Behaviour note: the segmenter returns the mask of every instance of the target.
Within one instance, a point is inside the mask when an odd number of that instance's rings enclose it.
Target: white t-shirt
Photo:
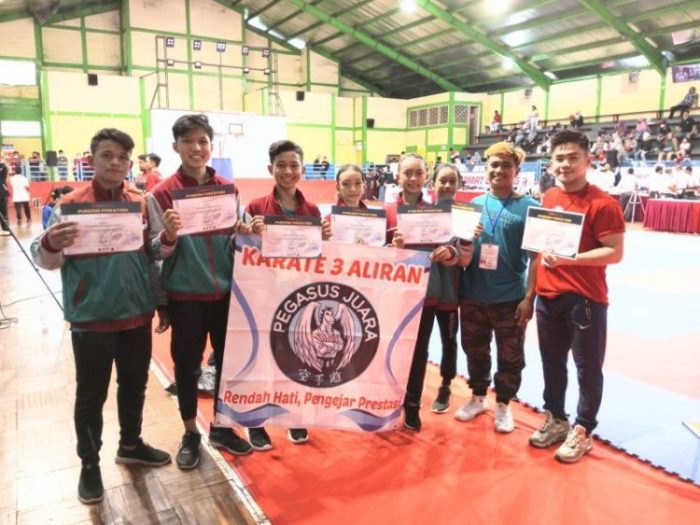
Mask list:
[[[27,178],[22,175],[14,175],[10,177],[10,182],[12,189],[12,202],[29,202],[30,198],[29,188],[29,184]]]

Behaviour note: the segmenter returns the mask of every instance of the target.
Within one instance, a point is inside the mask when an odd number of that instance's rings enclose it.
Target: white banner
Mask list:
[[[235,255],[234,278],[216,422],[217,426],[243,426],[322,427],[369,431],[390,430],[398,426],[426,288],[430,263],[427,253],[410,250],[324,242],[321,257],[316,259],[274,259],[261,257],[260,238],[239,236]]]

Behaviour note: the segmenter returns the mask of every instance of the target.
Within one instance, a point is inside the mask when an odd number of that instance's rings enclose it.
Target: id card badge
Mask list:
[[[479,269],[492,270],[496,270],[498,261],[499,246],[495,244],[486,244],[481,245],[479,264]]]

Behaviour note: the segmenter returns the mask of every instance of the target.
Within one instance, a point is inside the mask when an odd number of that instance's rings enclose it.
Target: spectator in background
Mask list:
[[[678,130],[674,137],[674,149],[678,151],[680,142],[686,137],[689,141],[693,137],[696,131],[696,122],[690,115],[688,110],[683,111],[679,125]]]
[[[137,188],[142,191],[151,192],[156,185],[164,179],[157,169],[161,162],[161,157],[154,153],[150,153],[148,154],[142,154],[138,156],[140,173],[135,182]]]
[[[669,118],[673,118],[676,111],[688,111],[692,108],[696,108],[698,105],[698,96],[695,86],[689,88],[689,90],[680,103],[670,108]]]
[[[576,111],[576,113],[575,114],[570,116],[570,124],[572,128],[577,129],[583,127],[584,121],[584,120],[583,116],[580,111]]]
[[[18,226],[22,224],[22,208],[24,212],[27,224],[31,223],[31,212],[29,204],[30,197],[29,186],[29,182],[25,176],[20,174],[16,174],[11,177],[12,199],[15,207],[17,222]]]
[[[502,116],[497,109],[496,111],[495,109],[490,126],[490,133],[500,134],[502,121]]]
[[[50,196],[50,201],[43,206],[42,211],[42,225],[44,229],[47,229],[49,220],[54,208],[62,196],[73,191],[73,188],[69,186],[65,186],[62,188],[56,188],[51,191]]]
[[[658,139],[659,145],[659,149],[658,162],[662,162],[664,159],[669,161],[673,158],[675,150],[674,148],[673,135],[671,131],[669,131],[665,134],[659,134]]]
[[[449,150],[450,162],[451,164],[456,165],[459,161],[459,155],[457,151],[453,148],[451,147]]]
[[[3,215],[0,219],[1,226],[0,235],[5,236],[10,234],[7,201],[9,194],[9,190],[7,184],[7,180],[9,172],[9,168],[2,158],[0,156],[0,215]]]
[[[68,177],[68,164],[69,162],[67,157],[62,149],[59,149],[57,153],[57,169],[59,176],[60,181],[66,181]]]
[[[531,110],[527,117],[526,122],[527,126],[530,131],[535,130],[536,131],[539,125],[539,114],[536,106],[532,104]]]
[[[542,195],[549,189],[556,185],[556,178],[551,170],[551,166],[548,164],[543,167],[542,172],[539,181],[539,187],[540,195]]]
[[[649,131],[645,131],[642,135],[637,141],[636,147],[633,153],[634,160],[642,162],[646,162],[646,156],[651,150],[653,146],[653,139]]]
[[[28,162],[29,166],[29,180],[42,180],[42,161],[41,155],[38,151],[33,151]]]
[[[321,156],[317,155],[314,159],[312,167],[313,167],[313,173],[316,177],[316,175],[320,176],[321,168]]]
[[[327,179],[327,176],[330,165],[327,156],[323,156],[323,158],[321,162],[320,173],[321,177],[325,180]]]
[[[641,139],[642,135],[649,130],[649,126],[647,120],[644,118],[640,118],[637,122],[634,133],[634,138],[638,140]]]

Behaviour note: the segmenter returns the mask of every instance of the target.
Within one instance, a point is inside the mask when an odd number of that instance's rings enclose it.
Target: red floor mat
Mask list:
[[[424,430],[418,433],[403,430],[379,434],[371,434],[311,429],[311,441],[303,446],[288,442],[282,429],[269,429],[275,447],[270,451],[239,458],[227,456],[262,509],[274,524],[426,523],[455,524],[477,520],[481,523],[536,524],[551,523],[582,524],[696,524],[700,515],[700,489],[642,463],[599,442],[595,443],[593,451],[576,465],[562,465],[552,458],[554,450],[535,450],[527,444],[527,438],[540,422],[541,416],[515,402],[513,407],[517,428],[511,435],[501,435],[493,432],[493,418],[490,412],[469,423],[459,423],[450,414],[434,415],[426,407],[422,411]],[[168,375],[172,377],[168,334],[154,337],[154,359]],[[439,380],[437,368],[430,365],[423,405],[429,408]],[[462,379],[454,381],[453,409],[464,401],[467,391]],[[199,415],[207,422],[211,420],[211,401],[203,397]]]

